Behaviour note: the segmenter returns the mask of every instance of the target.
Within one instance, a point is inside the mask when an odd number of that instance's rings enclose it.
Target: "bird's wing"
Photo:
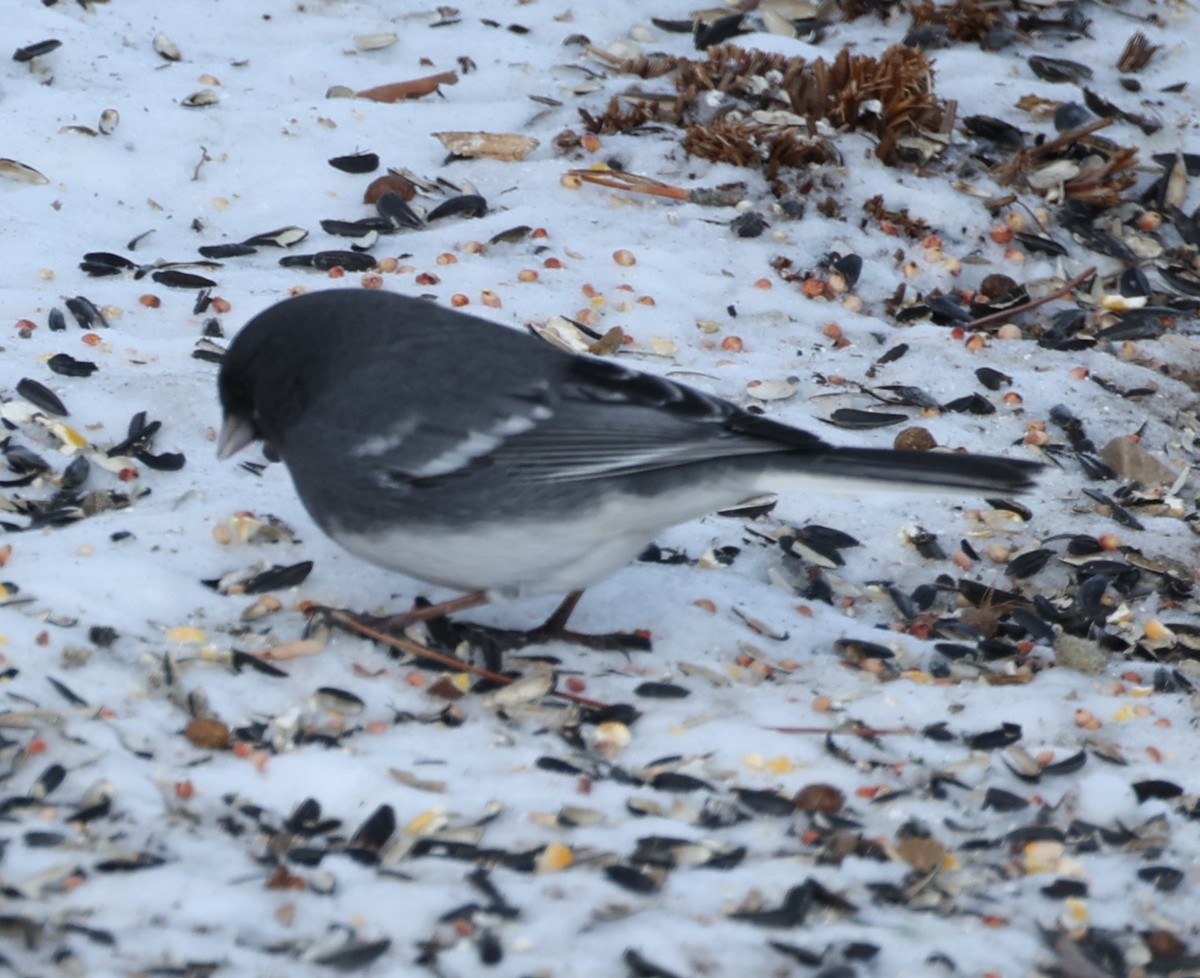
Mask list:
[[[751,414],[722,399],[660,377],[627,369],[611,361],[578,359],[571,363],[568,377],[560,386],[554,416],[505,444],[497,453],[520,477],[536,481],[570,481],[636,473],[725,458],[792,450],[818,452],[828,447],[817,436]]]
[[[471,403],[470,410],[439,411],[434,403],[416,410],[379,435],[363,439],[351,450],[355,456],[376,462],[389,478],[410,481],[441,480],[489,466],[502,467],[511,480],[533,482],[577,481],[644,472],[721,458],[791,450],[818,452],[828,447],[816,436],[750,414],[725,401],[665,379],[627,369],[610,361],[575,358],[557,360],[557,369],[537,380],[490,389],[473,400],[469,389],[459,395]]]

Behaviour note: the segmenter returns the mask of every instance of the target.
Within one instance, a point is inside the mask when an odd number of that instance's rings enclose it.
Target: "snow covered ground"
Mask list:
[[[656,52],[697,60],[687,3],[458,2],[454,9],[344,0],[55,3],[16,0],[5,13],[0,162],[0,415],[5,422],[2,655],[0,953],[14,974],[231,975],[326,972],[540,975],[1114,975],[1196,968],[1200,864],[1193,480],[1197,366],[1196,318],[1177,275],[1190,271],[1187,165],[1152,159],[1196,147],[1194,9],[1177,3],[1051,5],[1001,13],[986,45],[954,34],[930,55],[948,143],[906,133],[932,155],[883,164],[868,126],[816,129],[839,160],[777,172],[689,155],[672,123],[586,136],[579,109],[601,118],[611,97],[635,91],[677,95],[670,74],[641,79],[614,62]],[[359,638],[334,631],[320,655],[261,662],[270,648],[305,649],[304,602],[382,612],[452,595],[361,563],[323,537],[303,513],[283,469],[217,461],[214,352],[255,313],[297,290],[370,285],[457,305],[506,327],[624,333],[614,355],[847,443],[889,445],[901,427],[923,426],[939,445],[1050,462],[1024,516],[976,498],[897,494],[783,499],[766,515],[715,516],[662,534],[663,560],[639,562],[586,593],[572,624],[581,630],[646,629],[655,649],[629,656],[554,645],[505,660],[517,672],[556,663],[559,687],[626,709],[583,715],[553,697],[507,705]],[[349,247],[320,224],[376,216],[362,193],[389,166],[427,182],[414,207],[477,192],[489,210],[380,236],[369,273],[280,266],[279,257]],[[855,8],[829,8],[821,38],[742,33],[730,43],[799,59],[881,54],[913,27],[904,5]],[[1100,274],[1044,306],[975,328],[911,309],[918,296],[956,296],[999,273],[1043,297],[1094,266]],[[1142,119],[1118,118],[1049,174],[1033,136],[1053,141],[1056,105],[1085,102],[1082,87]],[[603,164],[695,192],[737,184],[726,206],[627,192],[566,175]],[[521,133],[539,141],[525,159],[449,159],[435,131]],[[1123,147],[1138,150],[1088,217],[1090,235],[1063,227],[1063,199]],[[781,530],[815,524],[854,536],[836,567],[784,552]],[[312,573],[266,600],[204,583],[307,560]],[[199,250],[293,226],[305,240],[196,268]],[[399,103],[329,96],[448,72],[457,82]],[[963,121],[991,115],[1025,131],[1026,152],[1003,187],[996,172],[1016,151]],[[532,628],[554,607],[549,599],[482,609],[475,620]],[[1101,479],[1100,448],[1137,435],[1140,466]],[[910,420],[874,430],[828,426],[842,409],[901,413]],[[1078,61],[1093,77],[1048,82],[1029,67],[1032,55]],[[1158,48],[1139,72],[1114,67],[1135,30]],[[368,175],[339,172],[328,159],[376,152],[382,168]],[[1151,457],[1170,469],[1140,495],[1120,495]],[[739,95],[696,93],[692,110],[706,121]],[[83,296],[109,323],[82,328],[66,303]],[[1055,339],[1055,314],[1083,310],[1078,335]],[[752,85],[760,107],[779,113],[769,70]],[[1127,273],[1137,266],[1155,289],[1145,315]],[[213,280],[201,311],[196,288],[172,286],[180,272]],[[861,257],[861,275],[837,278],[832,253]],[[783,4],[747,14],[745,28],[778,23]],[[740,237],[731,222],[752,211],[768,226]],[[1066,254],[1047,255],[1012,230],[1055,240]],[[1010,558],[1045,547],[1030,567],[1015,574]]]

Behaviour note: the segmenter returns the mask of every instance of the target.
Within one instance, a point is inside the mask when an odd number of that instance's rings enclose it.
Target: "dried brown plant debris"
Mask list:
[[[719,120],[711,124],[689,126],[685,132],[682,144],[687,153],[712,160],[742,166],[761,166],[768,180],[776,179],[781,168],[798,168],[839,161],[840,157],[824,139],[807,139],[796,127],[767,125],[745,121]]]
[[[1137,149],[1089,138],[1094,132],[1111,124],[1111,119],[1098,119],[1074,130],[1069,130],[1037,146],[1018,150],[1007,160],[993,168],[993,175],[1000,185],[1007,185],[1022,177],[1036,190],[1043,193],[1060,187],[1063,198],[1079,200],[1097,208],[1116,207],[1124,202],[1124,192],[1136,182]],[[1089,149],[1090,153],[1079,163],[1077,172],[1065,174],[1059,185],[1039,177],[1039,171],[1052,166],[1054,162],[1078,157],[1080,146]]]
[[[742,166],[766,161],[774,174],[789,158],[810,159],[812,144],[787,129],[783,119],[755,120],[763,129],[727,129],[723,117],[735,111],[744,116],[759,112],[789,112],[815,137],[818,122],[825,122],[842,131],[865,131],[877,137],[876,155],[887,164],[897,163],[905,140],[943,131],[950,107],[934,95],[932,64],[920,50],[896,44],[877,58],[841,50],[831,62],[765,53],[727,45],[711,48],[704,59],[672,58],[677,101],[638,94],[624,97],[639,100],[633,108],[611,101],[603,117],[583,113],[584,123],[594,132],[620,132],[652,121],[704,128],[686,138],[703,155],[732,162],[746,159]],[[714,90],[732,96],[715,120],[705,114],[703,95]],[[619,63],[619,69],[646,77],[651,65],[641,58]],[[766,151],[751,155],[747,139],[756,144],[768,144]],[[717,149],[728,140],[731,146],[723,156]],[[666,63],[654,61],[655,71]]]
[[[1141,32],[1135,32],[1128,40],[1116,63],[1118,70],[1125,73],[1131,73],[1138,72],[1146,66],[1154,54],[1160,50],[1160,46],[1150,44],[1146,36]]]
[[[688,59],[659,53],[652,54],[630,59],[621,59],[597,47],[590,45],[586,48],[590,53],[627,74],[633,74],[646,79],[658,78],[675,71],[681,62]]]
[[[1124,192],[1138,180],[1134,172],[1137,162],[1138,150],[1133,147],[1120,147],[1105,157],[1094,155],[1084,160],[1078,175],[1064,182],[1063,187],[1065,198],[1080,200],[1094,207],[1101,208],[1116,207],[1124,203]]]
[[[875,16],[882,20],[886,20],[898,4],[897,0],[834,0],[833,5],[840,14],[841,20],[849,22],[864,16]]]
[[[772,54],[730,45],[709,48],[706,60],[680,59],[675,80],[677,89],[693,100],[699,92],[713,90],[742,97],[752,97],[762,90],[761,79],[769,73],[784,75],[790,70],[803,70],[807,64],[804,58]]]
[[[684,106],[681,100],[668,101],[656,100],[628,99],[612,97],[602,115],[596,116],[581,107],[579,111],[583,124],[589,132],[604,135],[629,132],[651,123],[679,125],[684,119]]]
[[[889,209],[884,203],[882,195],[877,195],[864,202],[863,211],[881,224],[887,223],[895,226],[911,239],[922,239],[930,232],[930,225],[923,219],[911,216],[906,209],[897,210]]]
[[[945,27],[950,38],[957,42],[983,42],[997,25],[1006,22],[1005,14],[994,6],[990,7],[981,0],[958,0],[945,6],[937,6],[930,0],[926,0],[910,8],[914,27],[939,26]]]

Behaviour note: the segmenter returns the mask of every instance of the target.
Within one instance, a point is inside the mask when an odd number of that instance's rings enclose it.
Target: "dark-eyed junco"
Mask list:
[[[253,318],[233,340],[220,368],[219,393],[225,419],[217,450],[223,460],[256,439],[264,440],[287,466],[303,504],[319,526],[344,548],[369,561],[427,582],[466,591],[509,596],[580,591],[631,561],[659,531],[764,492],[844,490],[861,481],[994,494],[1029,488],[1039,464],[991,456],[831,446],[809,432],[781,424],[689,387],[603,359],[572,355],[524,333],[416,299],[380,291],[346,289],[305,294],[282,301]]]

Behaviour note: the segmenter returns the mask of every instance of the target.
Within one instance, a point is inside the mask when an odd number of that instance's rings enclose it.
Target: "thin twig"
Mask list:
[[[976,330],[996,322],[1006,322],[1015,315],[1026,312],[1066,295],[1091,277],[1096,274],[1096,268],[1092,266],[1050,294],[1027,302],[980,318],[961,325],[964,330]]]

